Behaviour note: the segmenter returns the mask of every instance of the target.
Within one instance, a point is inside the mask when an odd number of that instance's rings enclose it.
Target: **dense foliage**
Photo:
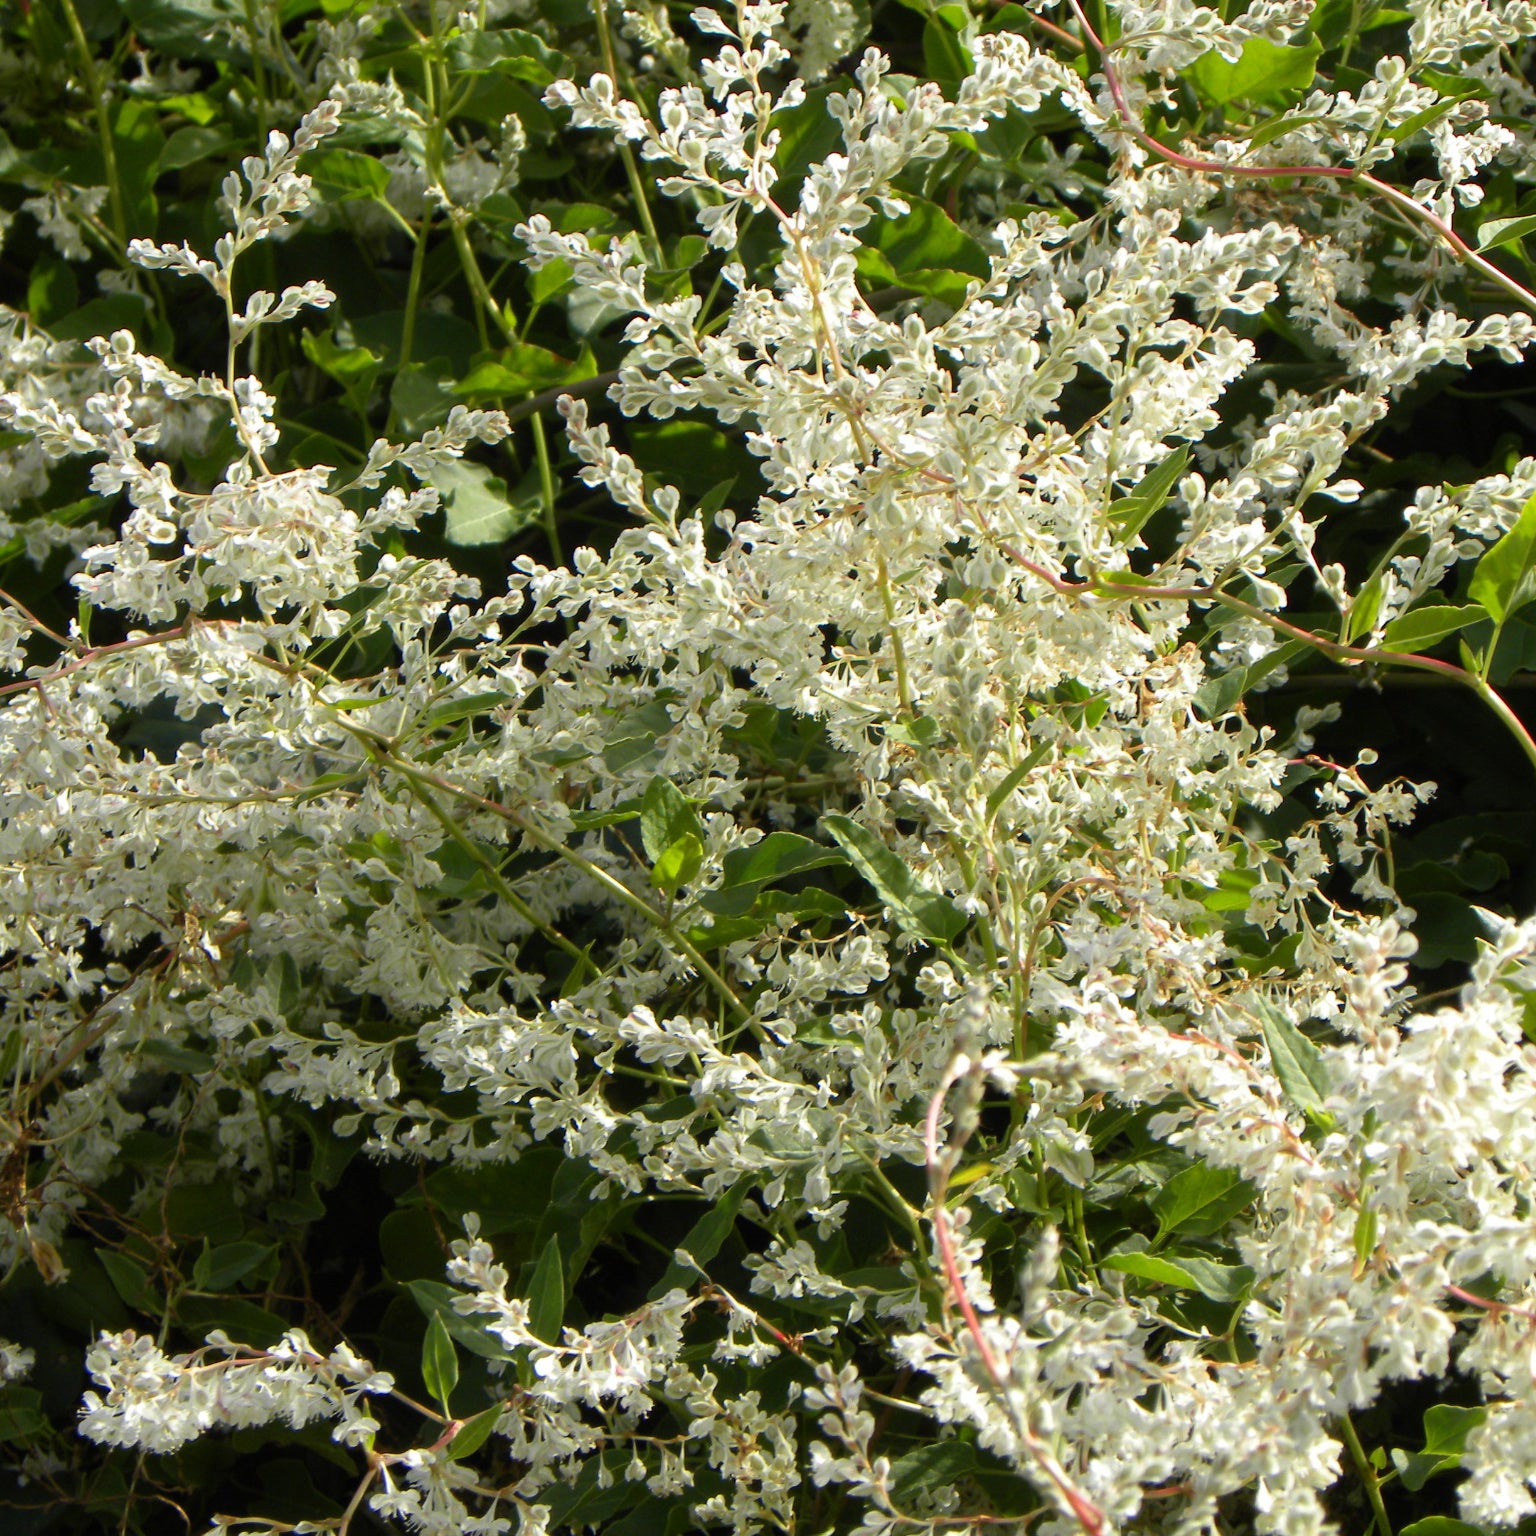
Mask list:
[[[615,6],[581,0],[18,0],[0,7],[0,428],[0,1067],[0,1528],[10,1532],[766,1532],[1322,1532],[1467,1536],[1536,1519],[1536,929],[1536,749],[1518,708],[1536,664],[1536,467],[1520,362],[1536,331],[1525,237],[1536,229],[1536,7],[1524,0],[901,0]]]

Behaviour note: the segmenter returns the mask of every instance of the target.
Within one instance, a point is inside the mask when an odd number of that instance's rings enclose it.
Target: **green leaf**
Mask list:
[[[434,731],[484,714],[513,702],[514,696],[503,691],[485,691],[442,702],[432,707],[420,721],[420,730],[424,733]],[[377,704],[379,700],[369,699],[368,704]]]
[[[122,9],[139,41],[171,58],[226,59],[245,58],[245,18],[239,0],[122,0]]]
[[[1484,1528],[1446,1516],[1430,1516],[1398,1528],[1398,1536],[1491,1536]]]
[[[454,72],[463,75],[492,72],[538,87],[541,91],[557,78],[571,74],[570,61],[533,33],[512,27],[497,27],[493,29],[476,29],[453,38],[448,47],[449,66]]]
[[[793,833],[773,832],[746,848],[733,849],[723,857],[721,887],[700,897],[700,906],[718,916],[740,916],[751,908],[759,892],[769,884],[817,867],[847,864],[847,859],[842,852]]]
[[[1375,1251],[1378,1232],[1379,1220],[1375,1206],[1363,1205],[1358,1212],[1352,1235],[1353,1248],[1360,1266],[1366,1265]]]
[[[1367,635],[1374,626],[1384,593],[1384,578],[1379,570],[1369,578],[1350,601],[1345,618],[1343,633],[1344,644],[1353,644],[1361,637]]]
[[[1507,244],[1516,244],[1528,234],[1536,230],[1536,216],[1528,215],[1517,217],[1490,220],[1479,227],[1477,234],[1477,249],[1481,251]]]
[[[261,1266],[276,1250],[268,1245],[243,1241],[212,1248],[206,1242],[193,1267],[193,1282],[196,1289],[216,1292],[226,1290]]]
[[[1172,490],[1188,465],[1190,454],[1189,446],[1181,446],[1170,453],[1144,475],[1128,494],[1113,501],[1108,510],[1109,520],[1117,525],[1116,542],[1125,545],[1134,539],[1144,525],[1166,502]]]
[[[429,1393],[443,1408],[445,1413],[451,1412],[448,1405],[452,1392],[458,1381],[459,1369],[456,1349],[441,1314],[434,1314],[429,1321],[423,1343],[421,1365],[423,1379]]]
[[[35,263],[29,278],[26,295],[26,306],[33,324],[48,327],[78,307],[78,283],[72,265],[51,256],[44,256]]]
[[[1217,1301],[1229,1302],[1241,1299],[1253,1282],[1254,1272],[1249,1267],[1227,1265],[1198,1256],[1158,1256],[1143,1252],[1110,1255],[1099,1262],[1099,1268],[1114,1270],[1153,1283],[1196,1292]]]
[[[345,386],[357,384],[365,389],[384,359],[366,347],[338,345],[332,335],[326,332],[305,332],[301,337],[301,345],[306,357],[330,377]]]
[[[953,100],[961,82],[974,72],[974,60],[958,36],[955,27],[935,16],[928,20],[924,27],[922,41],[924,69],[929,78],[939,84],[948,98]]]
[[[1420,652],[1431,647],[1450,634],[1486,619],[1489,615],[1479,604],[1470,604],[1465,606],[1431,605],[1404,613],[1387,625],[1381,643],[1381,649],[1406,653]]]
[[[178,171],[201,160],[227,155],[233,141],[227,129],[204,126],[187,126],[171,134],[160,156],[159,168],[162,173]]]
[[[406,1288],[428,1320],[439,1319],[451,1337],[471,1352],[483,1358],[502,1360],[509,1358],[509,1352],[499,1339],[485,1331],[480,1324],[458,1313],[452,1303],[462,1292],[439,1281],[418,1279],[406,1282]]]
[[[559,1243],[553,1241],[546,1244],[529,1282],[528,1302],[530,1331],[537,1337],[551,1344],[558,1343],[566,1305],[566,1288]]]
[[[139,1311],[155,1317],[164,1311],[164,1303],[151,1286],[147,1270],[122,1252],[112,1249],[100,1249],[97,1253],[98,1260],[106,1271],[113,1287],[124,1302]]]
[[[1388,136],[1393,142],[1402,143],[1442,121],[1456,111],[1460,104],[1459,100],[1442,100],[1413,114],[1389,132]]]
[[[49,1421],[41,1406],[41,1394],[35,1389],[11,1384],[0,1391],[0,1444],[45,1433],[49,1430]]]
[[[155,1066],[180,1074],[200,1074],[213,1070],[216,1064],[215,1059],[205,1052],[194,1050],[162,1038],[156,1038],[144,1042],[143,1053]]]
[[[960,1440],[941,1440],[922,1445],[898,1458],[890,1468],[891,1492],[898,1506],[909,1500],[950,1488],[959,1480],[975,1472],[978,1464],[975,1449],[970,1443]]]
[[[689,832],[666,849],[654,863],[650,876],[652,885],[669,895],[674,894],[679,888],[695,879],[702,864],[704,850],[701,839]]]
[[[933,942],[948,943],[954,940],[967,925],[968,919],[949,897],[924,887],[895,853],[888,849],[875,833],[842,815],[823,816],[822,824],[846,851],[850,861],[877,893],[901,926]]]
[[[612,772],[618,773],[660,756],[657,746],[658,739],[671,730],[673,723],[665,701],[656,699],[627,712],[618,722],[608,738],[602,754],[605,766]]]
[[[694,808],[669,779],[657,774],[649,781],[641,801],[641,839],[647,857],[655,863],[682,838],[692,835],[702,846],[705,831]]]
[[[1480,1406],[1466,1408],[1437,1403],[1425,1411],[1423,1418],[1425,1444],[1422,1450],[1411,1454],[1398,1450],[1392,1451],[1392,1458],[1404,1488],[1417,1493],[1432,1476],[1459,1469],[1469,1433],[1487,1420],[1487,1408]],[[1439,1531],[1438,1536],[1458,1536],[1457,1531]],[[1417,1523],[1422,1527],[1435,1524],[1432,1518]],[[1442,1521],[1449,1526],[1460,1526],[1462,1522]],[[1426,1536],[1437,1536],[1434,1531]]]
[[[315,190],[328,202],[383,199],[391,178],[389,167],[373,156],[346,148],[332,147],[305,155],[301,161],[301,169],[311,177]]]
[[[1332,1119],[1325,1108],[1325,1100],[1332,1087],[1324,1054],[1297,1026],[1271,1005],[1260,1002],[1258,1006],[1264,1036],[1275,1072],[1287,1097],[1309,1120],[1320,1125],[1330,1124]]]
[[[1223,106],[1239,101],[1265,102],[1274,100],[1289,91],[1304,91],[1311,86],[1322,44],[1314,37],[1301,46],[1278,45],[1256,36],[1245,42],[1239,59],[1231,64],[1213,50],[1200,57],[1183,73],[1204,99]]]
[[[455,1461],[465,1459],[481,1448],[493,1432],[504,1410],[504,1406],[498,1403],[462,1423],[445,1450],[448,1458]]]
[[[1053,743],[1046,741],[1037,746],[1000,781],[989,794],[986,803],[987,816],[989,825],[995,820],[1002,807],[1013,793],[1050,752]]]
[[[1248,134],[1247,143],[1250,148],[1260,147],[1290,132],[1324,121],[1323,117],[1313,114],[1282,114],[1256,127]]]
[[[1469,596],[1486,610],[1499,625],[1535,595],[1531,579],[1536,547],[1536,495],[1526,503],[1516,523],[1479,559],[1468,588]]]
[[[860,232],[864,246],[882,255],[896,277],[933,269],[962,272],[969,278],[986,278],[990,273],[990,262],[983,247],[959,227],[941,207],[914,194],[903,193],[902,198],[909,206],[906,213],[893,216],[875,215]]]
[[[506,483],[483,465],[462,459],[439,462],[428,472],[427,479],[442,497],[448,541],[460,548],[501,543],[538,518],[541,509],[537,498],[513,500]]]
[[[481,359],[457,384],[457,393],[476,404],[515,399],[592,378],[598,370],[590,347],[583,346],[578,356],[573,360],[531,343],[518,342],[504,349],[496,357]]]
[[[716,1257],[733,1231],[748,1185],[744,1180],[735,1186],[700,1218],[677,1245],[676,1253],[687,1254],[695,1263],[689,1266],[675,1258],[662,1277],[650,1291],[649,1300],[658,1300],[674,1288],[687,1288],[698,1280],[698,1271]]]
[[[1486,1406],[1463,1407],[1446,1404],[1436,1404],[1426,1410],[1423,1417],[1425,1452],[1445,1456],[1460,1456],[1465,1452],[1467,1439],[1472,1430],[1484,1424],[1489,1416]]]
[[[927,715],[915,719],[892,722],[884,728],[887,740],[901,744],[921,748],[929,748],[937,745],[945,739],[945,734],[938,721]]]
[[[1251,1204],[1256,1192],[1253,1186],[1230,1169],[1197,1163],[1177,1174],[1162,1187],[1149,1203],[1158,1220],[1159,1239],[1178,1230],[1187,1236],[1209,1235],[1221,1229],[1232,1218]]]

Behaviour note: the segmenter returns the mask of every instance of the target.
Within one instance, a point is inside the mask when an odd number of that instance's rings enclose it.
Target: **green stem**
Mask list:
[[[256,0],[245,0],[244,7],[250,42],[253,87],[255,92],[255,108],[258,128],[264,146],[267,137],[268,127],[267,107],[270,97],[263,60],[262,42],[259,33]]]
[[[113,229],[120,247],[127,246],[127,224],[118,169],[109,105],[109,95],[98,70],[96,60],[85,33],[73,0],[61,0],[69,32],[78,55],[87,90],[92,99],[112,211]]]
[[[540,479],[543,520],[552,558],[556,566],[564,566],[565,559],[559,534],[556,495],[551,458],[544,424],[541,416],[536,413],[529,417]]]
[[[534,825],[515,810],[432,773],[425,772],[399,755],[391,741],[341,720],[339,726],[358,741],[376,761],[388,764],[408,780],[428,785],[500,817],[519,829],[530,842],[581,871],[622,903],[646,918],[664,937],[677,946],[704,979],[718,992],[743,1026],[763,1043],[768,1037],[725,978],[711,965],[691,942],[671,924],[666,916],[609,872]]]
[[[420,776],[397,760],[396,768],[406,780],[418,801],[440,825],[449,838],[481,868],[490,884],[514,911],[581,967],[591,966],[590,959],[582,949],[541,918],[528,902],[507,881],[494,861],[469,837],[420,782]]]
[[[418,231],[409,276],[396,373],[397,377],[404,375],[411,363],[417,312],[419,307],[425,257],[432,217],[431,206],[424,206]],[[396,412],[392,403],[385,428],[385,437],[391,437],[396,421]]]
[[[647,194],[631,146],[622,140],[617,148],[635,201],[637,214],[652,261],[659,266],[663,264],[659,237],[652,215]],[[620,84],[616,56],[606,9],[606,0],[591,0],[605,70],[617,89]]]
[[[914,714],[911,692],[903,642],[896,621],[896,615],[884,553],[877,550],[876,563],[878,583],[891,644],[900,703],[903,714],[910,717]]]
[[[1365,1452],[1347,1411],[1340,1418],[1341,1435],[1363,1484],[1371,1507],[1378,1536],[1394,1536],[1380,1491],[1380,1481]]]

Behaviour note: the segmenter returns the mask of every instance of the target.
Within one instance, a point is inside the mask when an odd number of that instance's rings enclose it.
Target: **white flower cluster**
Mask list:
[[[317,1353],[300,1330],[291,1330],[267,1351],[255,1351],[233,1344],[216,1331],[204,1349],[182,1356],[167,1356],[151,1338],[131,1332],[102,1336],[87,1357],[86,1368],[101,1390],[85,1393],[80,1432],[102,1443],[168,1452],[214,1427],[235,1428],[282,1420],[296,1429],[319,1418],[338,1418],[331,1437],[344,1444],[365,1444],[379,1428],[363,1399],[392,1391],[394,1382],[342,1344],[328,1356]]]
[[[1514,361],[1536,337],[1530,316],[1455,312],[1458,270],[1432,234],[1393,249],[1402,313],[1383,324],[1364,283],[1384,218],[1360,182],[1340,180],[1326,207],[1261,175],[1238,196],[1207,163],[1155,157],[1124,120],[1199,58],[1282,39],[1310,8],[1276,1],[1228,22],[1210,7],[1111,0],[1120,97],[1011,31],[967,35],[976,68],[952,93],[899,79],[872,49],[826,104],[838,138],[787,199],[775,157],[784,113],[808,100],[801,78],[776,89],[789,35],[809,31],[813,74],[841,44],[845,11],[751,3],[694,17],[719,43],[694,82],[662,89],[652,114],[605,75],[551,87],[546,105],[634,146],[721,254],[760,222],[774,247],[764,278],[727,259],[722,314],[657,284],[642,240],[599,246],[535,213],[519,228],[533,269],[564,261],[584,295],[629,315],[614,401],[627,416],[702,412],[746,434],[765,492],[705,517],[646,474],[578,400],[562,407],[579,474],[634,519],[611,546],[552,569],[520,556],[494,599],[448,565],[383,547],[438,507],[434,476],[510,431],[504,414],[462,408],[415,442],[376,442],[356,475],[274,465],[276,401],[236,360],[255,332],[332,298],[317,282],[234,302],[236,260],[309,209],[299,157],[341,125],[346,86],[224,183],[230,230],[209,258],[184,245],[136,246],[140,264],[204,280],[227,304],[227,374],[186,379],[120,332],[97,343],[89,393],[54,380],[21,321],[6,332],[4,415],[52,459],[91,456],[94,491],[131,509],[86,555],[78,592],[131,628],[99,646],[4,609],[0,654],[19,677],[0,708],[0,863],[7,871],[5,1010],[25,1024],[17,1080],[43,1082],[27,1232],[47,1242],[150,1118],[216,1129],[227,1164],[263,1167],[261,1092],[337,1108],[374,1154],[483,1166],[549,1143],[594,1174],[595,1193],[728,1201],[767,1236],[749,1266],[760,1303],[812,1303],[828,1325],[795,1337],[708,1282],[709,1253],[678,1252],[684,1279],[627,1312],[544,1337],[487,1237],[454,1244],[455,1316],[515,1384],[495,1420],[510,1487],[489,1491],[439,1442],[381,1455],[365,1399],[393,1384],[344,1347],[323,1356],[297,1331],[265,1351],[214,1338],[185,1356],[129,1332],[99,1339],[81,1428],[99,1442],[165,1452],[214,1427],[336,1418],[335,1439],[365,1448],[372,1508],[428,1531],[542,1529],[549,1499],[588,1470],[696,1501],[691,1518],[744,1535],[791,1526],[797,1490],[836,1484],[868,1506],[867,1533],[943,1524],[953,1497],[905,1502],[841,1332],[858,1328],[919,1381],[903,1409],[957,1427],[1036,1489],[1048,1536],[1125,1529],[1158,1500],[1179,1532],[1215,1531],[1219,1500],[1248,1491],[1257,1531],[1315,1536],[1339,1462],[1338,1420],[1396,1380],[1475,1372],[1490,1411],[1466,1448],[1468,1517],[1508,1525],[1533,1513],[1536,1055],[1520,1024],[1536,982],[1536,925],[1497,925],[1458,1004],[1406,1016],[1407,918],[1384,879],[1386,837],[1430,790],[1326,767],[1316,816],[1278,844],[1244,828],[1233,808],[1275,809],[1291,762],[1220,688],[1285,644],[1286,569],[1299,564],[1343,611],[1359,596],[1316,553],[1318,519],[1361,494],[1343,461],[1416,379],[1487,350]],[[1526,87],[1479,52],[1530,34],[1523,4],[1406,0],[1409,51],[1351,93],[1317,90],[1244,164],[1367,166],[1399,129],[1423,134],[1439,178],[1412,191],[1429,215],[1476,203],[1476,177],[1511,151]],[[1071,225],[1021,208],[971,230],[987,264],[944,301],[879,304],[860,283],[862,235],[913,211],[896,180],[999,121],[1059,99],[1111,161],[1102,210]],[[1247,1181],[1218,1252],[1065,1254],[1044,1230],[1104,1178],[1149,1201],[1175,1168]],[[1380,599],[1378,631],[1506,529],[1536,483],[1530,459],[1491,481],[1419,493]],[[1252,320],[1276,302],[1334,373],[1327,392],[1233,394],[1259,360]],[[145,401],[229,420],[239,454],[206,488],[177,484]],[[971,1132],[986,1075],[1015,1106],[988,1166],[922,1211],[912,1193]],[[880,894],[877,917],[741,875],[755,857],[841,865]],[[758,771],[748,727],[800,720],[825,744],[814,818],[788,775]],[[687,860],[669,887],[625,827],[660,781],[688,811]],[[1419,71],[1465,65],[1488,74],[1499,112],[1424,125]],[[204,726],[169,762],[116,744],[113,724],[156,699]],[[910,1251],[853,1277],[833,1257],[859,1200],[905,1231]],[[980,1229],[986,1212],[1035,1228],[1023,1302],[1004,1304]],[[1149,473],[1189,449],[1166,493],[1177,532],[1155,568],[1125,508]],[[1104,1105],[1140,1116],[1162,1159],[1106,1170],[1086,1121]],[[209,1062],[150,1110],[130,1090],[152,1048],[197,1047]],[[734,1386],[730,1371],[803,1352],[823,1367],[804,1399]],[[1227,1305],[1227,1331],[1170,1317],[1149,1275]],[[457,212],[493,186],[479,152],[434,183]],[[389,659],[361,678],[329,671],[340,651],[384,639]],[[1325,874],[1350,866],[1366,912],[1330,900]],[[0,1258],[29,1240],[7,1220]]]

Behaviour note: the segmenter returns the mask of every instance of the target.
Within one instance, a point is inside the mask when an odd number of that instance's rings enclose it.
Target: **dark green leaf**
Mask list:
[[[947,895],[936,893],[921,885],[904,863],[873,832],[843,815],[823,816],[822,823],[848,854],[849,860],[874,889],[901,926],[931,941],[942,943],[954,941],[969,920]]]
[[[1450,634],[1486,619],[1489,615],[1479,604],[1470,604],[1465,606],[1433,605],[1411,610],[1395,619],[1387,625],[1381,641],[1381,649],[1409,653],[1425,651]]]
[[[1177,1174],[1160,1189],[1149,1203],[1158,1220],[1160,1238],[1177,1231],[1186,1236],[1203,1236],[1219,1231],[1235,1216],[1251,1204],[1256,1192],[1253,1186],[1230,1169],[1197,1163]]]
[[[1501,623],[1533,597],[1532,569],[1536,554],[1536,496],[1526,503],[1516,523],[1479,559],[1468,588],[1469,596],[1483,607],[1496,622]]]
[[[459,1377],[459,1366],[455,1346],[441,1314],[434,1313],[428,1323],[422,1349],[421,1367],[423,1379],[430,1395],[448,1412],[451,1395]]]
[[[490,1438],[504,1410],[503,1404],[496,1404],[462,1423],[447,1447],[446,1454],[450,1460],[462,1460],[473,1454]]]
[[[454,1311],[453,1301],[464,1293],[441,1282],[419,1279],[407,1282],[406,1287],[429,1322],[435,1318],[440,1319],[450,1336],[471,1352],[484,1358],[502,1360],[508,1359],[508,1350],[498,1339],[491,1335],[477,1322]]]
[[[0,1390],[0,1444],[46,1433],[49,1427],[49,1421],[41,1406],[41,1394],[34,1389],[17,1385],[10,1385]]]
[[[97,1256],[118,1294],[125,1303],[139,1311],[157,1317],[164,1309],[164,1303],[151,1286],[147,1270],[122,1252],[111,1249],[100,1249]]]
[[[1322,46],[1315,37],[1302,46],[1278,45],[1260,37],[1249,37],[1238,61],[1227,62],[1214,50],[1203,55],[1182,73],[1205,99],[1221,106],[1238,101],[1271,102],[1291,91],[1302,91],[1311,87]]]
[[[193,1268],[193,1282],[197,1289],[216,1292],[226,1290],[254,1271],[277,1251],[271,1246],[247,1241],[240,1241],[213,1248],[206,1243]]]
[[[1319,1048],[1276,1008],[1261,1002],[1258,1006],[1264,1036],[1275,1072],[1287,1097],[1310,1121],[1325,1123],[1331,1120],[1324,1105],[1332,1086],[1326,1060]]]
[[[683,837],[691,835],[702,844],[704,829],[695,809],[669,779],[657,774],[648,784],[641,799],[641,838],[646,855],[654,863]]]
[[[748,1186],[744,1181],[736,1186],[710,1208],[694,1225],[677,1246],[677,1253],[688,1255],[694,1262],[691,1266],[675,1259],[661,1279],[651,1289],[648,1299],[657,1300],[675,1288],[689,1288],[699,1280],[698,1271],[716,1257],[733,1230]]]
[[[890,1475],[891,1492],[898,1506],[915,1497],[924,1497],[952,1487],[959,1480],[973,1474],[977,1466],[976,1451],[970,1443],[960,1440],[941,1440],[920,1446],[898,1458],[891,1466]]]
[[[528,1298],[530,1332],[547,1343],[559,1342],[566,1303],[566,1286],[559,1243],[551,1242],[546,1244],[530,1279]]]

